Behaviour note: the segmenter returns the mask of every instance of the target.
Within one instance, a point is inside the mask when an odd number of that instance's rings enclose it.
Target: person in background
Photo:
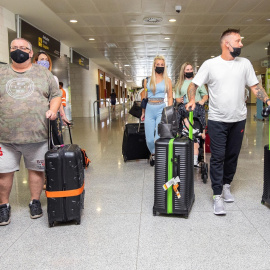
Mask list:
[[[160,123],[163,109],[166,105],[164,101],[166,92],[168,96],[168,104],[169,106],[173,105],[173,99],[172,86],[171,79],[168,77],[166,64],[164,56],[159,55],[154,58],[152,69],[152,74],[150,78],[144,81],[144,90],[141,94],[142,99],[148,97],[148,102],[146,108],[142,110],[141,120],[145,122],[145,128],[146,142],[149,150],[151,154],[150,163],[151,166],[154,166],[155,154],[155,140],[159,138],[157,130],[158,130],[158,124]]]
[[[197,88],[204,84],[208,85],[209,96],[208,131],[211,142],[210,147],[211,151],[210,168],[210,177],[212,182],[214,214],[219,215],[225,215],[226,211],[224,206],[224,202],[234,202],[234,198],[231,192],[231,184],[236,171],[238,158],[242,143],[246,121],[247,111],[245,100],[245,86],[248,85],[255,95],[269,106],[270,101],[264,89],[259,83],[252,65],[248,59],[239,57],[243,45],[239,29],[228,29],[222,33],[220,40],[220,44],[222,52],[220,56],[207,60],[203,63],[198,72],[190,84],[188,90],[189,103],[187,103],[186,108],[191,107],[193,111],[195,107],[195,97]]]
[[[62,92],[62,104],[65,114],[66,112],[66,92],[63,88],[63,82],[59,82],[59,88]]]
[[[114,89],[112,89],[112,93],[110,95],[110,100],[113,112],[114,110],[115,112],[116,98],[116,92],[115,94]]]
[[[38,65],[31,64],[31,60],[33,53],[32,46],[30,42],[22,38],[16,38],[11,42],[10,49],[10,56],[13,62],[9,65],[0,65],[0,116],[0,217],[0,225],[6,225],[10,224],[11,207],[9,203],[9,198],[12,188],[14,173],[20,169],[20,164],[21,156],[23,156],[25,166],[28,170],[28,178],[31,196],[31,200],[29,205],[30,211],[30,217],[34,219],[41,217],[43,213],[40,201],[40,197],[44,182],[44,156],[48,149],[47,139],[48,119],[55,120],[57,116],[57,112],[61,104],[61,93],[52,74],[47,70]]]
[[[175,98],[177,103],[181,103],[185,104],[189,102],[188,98],[187,93],[188,88],[194,77],[194,73],[193,66],[189,62],[185,62],[181,67],[178,82],[176,83],[175,90]],[[201,85],[203,86],[197,88],[196,94],[195,98],[196,106],[204,106],[205,103],[208,99],[208,93],[204,85]],[[194,142],[194,166],[198,166],[199,144],[197,141],[195,144]],[[188,129],[189,124],[187,120],[185,118],[185,125]],[[204,113],[205,116],[205,112],[204,108],[200,110]],[[205,136],[203,132],[202,136],[204,140]]]
[[[56,120],[55,121],[51,121],[52,129],[52,133],[53,141],[55,145],[60,145],[64,144],[62,132],[62,119],[63,121],[65,126],[67,124],[65,123],[70,123],[65,114],[65,113],[62,103],[58,112],[58,116]],[[45,52],[42,51],[37,53],[34,57],[34,59],[33,63],[40,65],[44,67],[50,71],[52,70],[52,62],[50,56]],[[58,85],[59,85],[59,81],[57,77],[55,75],[54,77],[57,84]]]

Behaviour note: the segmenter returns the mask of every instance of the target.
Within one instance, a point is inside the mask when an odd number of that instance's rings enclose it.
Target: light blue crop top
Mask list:
[[[164,100],[165,96],[165,80],[162,80],[160,83],[156,84],[156,89],[155,96],[153,93],[150,87],[150,79],[147,84],[148,98],[163,98]]]

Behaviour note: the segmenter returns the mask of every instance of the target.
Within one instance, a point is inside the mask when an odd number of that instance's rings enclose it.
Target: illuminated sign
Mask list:
[[[26,39],[27,40],[32,43],[32,45],[52,54],[58,57],[60,57],[60,41],[57,40],[51,37],[45,33],[34,27],[26,22],[22,20],[21,21],[21,37]]]
[[[89,70],[89,59],[80,54],[73,50],[72,51],[72,56],[73,54],[72,61],[73,63],[78,65],[88,70]]]

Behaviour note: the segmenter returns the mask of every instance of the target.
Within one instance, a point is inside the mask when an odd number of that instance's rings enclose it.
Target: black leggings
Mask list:
[[[238,158],[240,151],[242,143],[244,132],[246,120],[238,122],[230,123],[220,122],[208,120],[208,131],[210,138],[210,148],[211,152],[210,167],[210,176],[214,195],[221,195],[224,184],[230,184],[232,181],[236,171]]]

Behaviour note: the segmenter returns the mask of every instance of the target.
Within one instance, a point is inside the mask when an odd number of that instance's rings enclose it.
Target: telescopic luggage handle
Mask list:
[[[51,122],[49,118],[48,121],[48,149],[50,149],[50,142],[55,149],[56,146],[53,141],[52,131]],[[72,139],[70,127],[73,124],[68,123],[64,120],[63,120],[67,125],[68,126],[70,139],[71,144],[73,144]]]

